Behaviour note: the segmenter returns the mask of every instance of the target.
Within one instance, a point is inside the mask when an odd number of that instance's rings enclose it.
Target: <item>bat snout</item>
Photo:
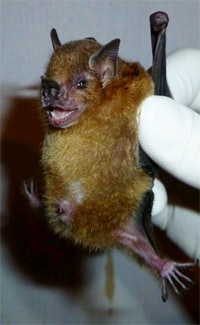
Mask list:
[[[41,95],[42,97],[42,107],[46,110],[51,110],[51,107],[60,106],[58,102],[59,102],[62,94],[61,88],[59,84],[54,80],[50,79],[46,77],[41,77],[42,81]]]

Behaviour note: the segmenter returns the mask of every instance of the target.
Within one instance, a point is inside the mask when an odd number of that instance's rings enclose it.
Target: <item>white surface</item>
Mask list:
[[[110,324],[145,324],[189,324],[191,319],[184,310],[178,303],[177,298],[170,292],[169,301],[165,304],[161,301],[160,294],[160,286],[156,279],[144,269],[140,268],[137,264],[133,264],[127,257],[123,256],[119,253],[114,253],[115,277],[115,292],[113,301],[110,304],[104,292],[105,280],[105,273],[106,255],[86,258],[84,268],[87,278],[78,292],[67,289],[67,287],[59,288],[52,286],[46,286],[37,284],[30,281],[16,269],[5,252],[2,252],[2,291],[3,295],[2,300],[2,324]],[[108,313],[112,307],[112,314]]]
[[[164,10],[169,14],[170,20],[167,35],[167,53],[181,47],[199,47],[199,1],[83,1],[1,1],[1,122],[2,140],[4,144],[2,156],[3,169],[1,189],[2,195],[2,212],[3,224],[11,228],[15,226],[13,234],[10,239],[6,231],[2,238],[1,269],[1,324],[125,324],[187,324],[194,323],[192,313],[188,306],[187,299],[179,300],[170,293],[169,301],[165,304],[161,302],[159,283],[149,272],[118,253],[114,253],[116,291],[112,304],[113,314],[109,317],[108,310],[110,306],[104,292],[104,282],[106,257],[102,255],[96,257],[92,256],[83,258],[83,267],[80,271],[83,277],[80,287],[72,289],[65,285],[57,285],[60,264],[54,266],[52,273],[53,277],[50,282],[46,282],[43,276],[38,282],[38,270],[33,252],[37,253],[37,257],[41,260],[48,251],[43,251],[43,246],[38,246],[40,228],[34,234],[32,229],[33,216],[23,206],[22,198],[19,192],[19,185],[23,178],[32,173],[36,159],[33,152],[37,152],[41,132],[36,114],[37,108],[30,98],[37,93],[25,88],[38,85],[45,68],[49,55],[53,52],[49,35],[51,28],[56,27],[61,41],[65,42],[70,40],[91,36],[95,37],[99,42],[105,43],[117,37],[121,38],[120,55],[128,60],[139,60],[147,69],[151,64],[151,55],[150,34],[148,16],[155,11]],[[25,246],[27,255],[16,253],[18,247],[22,242]],[[198,306],[198,298],[197,294],[192,296],[194,309]],[[16,239],[14,247],[10,243],[17,232]],[[24,260],[25,268],[19,266],[19,260]]]

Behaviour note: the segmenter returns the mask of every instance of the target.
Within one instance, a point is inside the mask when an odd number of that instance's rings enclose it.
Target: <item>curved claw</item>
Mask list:
[[[168,294],[167,290],[166,279],[162,278],[162,298],[163,302],[166,302],[168,298]]]

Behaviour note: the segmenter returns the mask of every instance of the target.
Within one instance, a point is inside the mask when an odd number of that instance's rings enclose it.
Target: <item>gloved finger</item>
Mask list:
[[[200,115],[194,111],[193,111],[169,98],[161,96],[149,96],[143,103],[141,109],[139,123],[139,142],[143,149],[151,159],[164,169],[177,178],[190,185],[199,189],[200,187]]]
[[[167,57],[167,79],[170,90],[174,99],[178,102],[184,105],[194,109],[200,112],[200,49],[195,49],[189,48],[185,49],[177,50],[169,55]]]
[[[152,215],[157,215],[161,213],[164,209],[167,203],[167,193],[165,188],[161,181],[155,178],[153,188],[152,188],[154,195],[154,199],[152,211]]]
[[[157,226],[163,230],[165,230],[169,238],[187,254],[192,258],[200,260],[200,219],[199,214],[193,211],[180,207],[171,206],[169,205],[163,210],[161,214],[155,215],[152,218],[153,223]]]

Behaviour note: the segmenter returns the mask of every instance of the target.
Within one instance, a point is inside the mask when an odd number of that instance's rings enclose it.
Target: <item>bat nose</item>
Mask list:
[[[51,97],[53,100],[58,99],[61,94],[61,88],[58,82],[52,79],[50,79],[46,77],[42,76],[41,78],[42,82],[42,94],[46,99],[48,96],[49,100]]]
[[[58,82],[52,79],[48,78],[44,76],[41,76],[42,84],[43,87],[49,89],[53,88],[54,89],[60,90],[61,87],[60,86]]]
[[[56,81],[52,79],[45,77],[47,76],[43,76],[41,77],[42,89],[41,91],[42,97],[43,108],[48,111],[52,109],[52,111],[54,106],[55,108],[56,103],[58,103],[60,101],[62,92],[61,93],[61,88],[60,84]]]

